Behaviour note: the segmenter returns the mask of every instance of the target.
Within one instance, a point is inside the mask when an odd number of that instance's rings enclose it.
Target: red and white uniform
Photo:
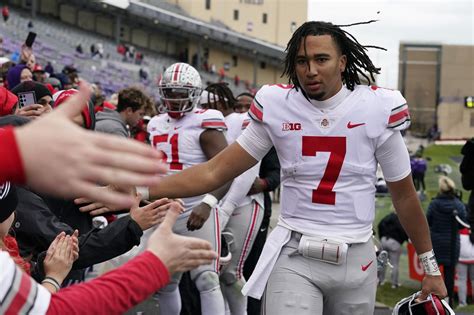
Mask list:
[[[167,114],[158,115],[152,118],[148,124],[147,130],[150,135],[150,143],[158,150],[164,152],[164,159],[168,166],[168,175],[178,172],[194,165],[206,162],[207,158],[201,148],[200,139],[201,133],[208,129],[225,130],[227,129],[222,113],[215,110],[196,109],[179,119],[173,119]],[[183,199],[186,211],[191,210],[195,206],[199,204],[204,196],[197,196]]]
[[[157,115],[148,123],[148,130],[151,144],[158,150],[163,151],[164,159],[168,165],[168,175],[176,173],[194,165],[202,163],[208,160],[201,147],[200,138],[201,134],[209,129],[213,129],[222,131],[227,130],[222,112],[214,110],[195,109],[179,119],[173,119],[167,114]],[[204,314],[223,313],[224,303],[218,280],[219,261],[217,259],[207,265],[202,265],[190,271],[190,275],[200,293],[201,303],[201,310]],[[197,196],[188,198],[183,198],[185,210],[179,217],[172,230],[177,234],[199,238],[210,242],[213,250],[220,254],[221,231],[219,224],[218,212],[216,206],[212,209],[209,218],[199,230],[188,231],[187,222],[194,207],[201,203],[203,196]],[[158,297],[160,305],[160,311],[167,314],[179,314],[181,310],[181,304],[178,286],[182,273],[174,273],[168,285],[158,292]],[[149,237],[151,232],[144,232],[144,238]]]
[[[403,179],[410,173],[410,169],[406,148],[402,148],[400,153],[403,158],[399,161],[399,167],[395,169],[384,154],[376,154],[387,140],[393,138],[398,142],[401,137],[398,131],[407,127],[410,120],[406,101],[398,91],[366,86],[356,86],[353,92],[344,87],[332,99],[314,104],[301,93],[290,86],[282,85],[263,86],[257,94],[249,112],[254,121],[238,140],[239,144],[255,158],[260,160],[274,144],[280,161],[282,174],[281,213],[278,226],[269,238],[274,242],[267,242],[261,257],[266,257],[258,266],[243,292],[259,298],[281,248],[289,239],[291,230],[307,235],[319,236],[348,243],[364,243],[370,239],[372,232],[372,224],[374,217],[376,169],[379,161],[388,181],[395,181]]]
[[[247,193],[250,189],[255,179],[259,174],[260,163],[257,164],[236,178],[234,180],[227,194],[222,199],[220,205],[231,211],[235,208],[250,204],[254,200],[263,208],[263,193],[250,196],[247,196]],[[225,122],[227,127],[226,138],[229,145],[236,141],[236,140],[248,126],[250,124],[251,120],[247,113],[231,113],[225,117]],[[225,224],[221,226],[224,228]]]

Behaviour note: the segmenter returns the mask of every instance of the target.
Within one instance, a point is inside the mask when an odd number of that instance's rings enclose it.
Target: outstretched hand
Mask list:
[[[53,241],[48,248],[43,264],[45,273],[46,276],[51,277],[61,284],[71,270],[73,262],[77,259],[78,255],[77,243],[77,237],[78,233],[77,229],[72,236],[66,235],[65,232],[61,232]]]
[[[151,236],[148,242],[147,249],[157,256],[169,270],[170,274],[187,271],[195,268],[201,265],[210,264],[213,260],[217,258],[217,253],[212,250],[211,244],[207,241],[197,238],[178,235],[172,232],[173,227],[182,210],[175,202],[168,211],[164,220]]]
[[[139,206],[141,199],[141,194],[138,194],[135,200],[135,203],[130,210],[130,216],[140,227],[144,231],[154,226],[163,222],[166,216],[167,211],[172,207],[174,207],[182,212],[184,209],[181,204],[167,198],[163,198],[152,202],[142,207]]]
[[[82,83],[79,92],[67,100],[64,105],[26,125],[15,129],[15,133],[27,180],[27,184],[37,191],[46,193],[66,198],[83,197],[109,204],[129,208],[133,202],[133,196],[119,191],[97,191],[96,184],[113,184],[119,187],[126,186],[150,186],[159,182],[159,173],[163,173],[167,170],[161,161],[161,154],[152,148],[136,141],[85,130],[72,123],[72,118],[80,114],[90,95],[90,88],[86,83]]]

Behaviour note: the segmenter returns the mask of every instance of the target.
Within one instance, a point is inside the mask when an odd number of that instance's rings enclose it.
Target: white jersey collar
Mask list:
[[[341,88],[335,95],[328,99],[323,101],[318,101],[313,99],[309,99],[310,101],[315,107],[324,112],[335,109],[338,105],[342,103],[343,101],[351,92],[344,84]]]

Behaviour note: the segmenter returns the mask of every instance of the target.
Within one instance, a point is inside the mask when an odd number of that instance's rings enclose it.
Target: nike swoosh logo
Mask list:
[[[176,127],[174,127],[174,130],[176,130],[182,127],[180,126]]]
[[[371,261],[366,265],[364,266],[365,265],[361,265],[361,267],[362,271],[366,271],[371,265],[373,262],[373,260]]]
[[[347,128],[351,129],[357,127],[364,125],[365,125],[365,123],[351,124],[350,120],[347,124]]]

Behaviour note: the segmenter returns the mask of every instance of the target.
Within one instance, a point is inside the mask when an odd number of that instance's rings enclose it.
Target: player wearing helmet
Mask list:
[[[155,148],[163,152],[163,157],[168,166],[168,174],[179,172],[189,167],[209,160],[227,146],[223,131],[227,129],[223,115],[218,111],[214,110],[196,109],[202,90],[200,74],[190,65],[183,63],[175,63],[165,70],[159,86],[159,90],[165,113],[153,117],[148,125],[148,131],[150,135],[150,141]],[[183,199],[186,211],[180,216],[173,230],[179,234],[197,237],[207,240],[212,244],[215,251],[220,251],[220,231],[218,215],[216,208],[217,200],[224,196],[231,184],[227,184],[205,196],[196,196]],[[219,265],[217,260],[211,264],[202,266],[190,272],[191,277],[200,293],[202,314],[224,314],[224,302],[219,283],[218,271]],[[178,287],[181,274],[174,274],[171,283],[158,293],[161,314],[180,314],[181,304]],[[194,184],[200,185],[198,181]]]

